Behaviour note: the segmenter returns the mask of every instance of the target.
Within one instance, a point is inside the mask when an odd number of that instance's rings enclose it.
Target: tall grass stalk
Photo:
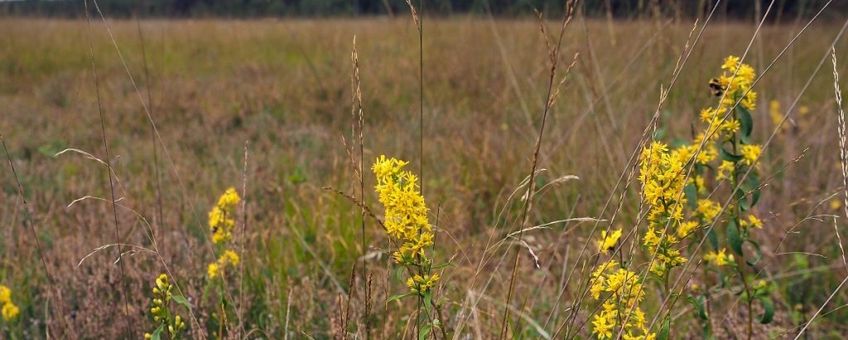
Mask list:
[[[848,218],[848,145],[846,145],[846,130],[845,115],[842,103],[842,94],[839,82],[839,76],[837,64],[837,59],[835,46],[831,46],[831,58],[833,69],[833,81],[834,93],[837,115],[837,131],[839,138],[838,142],[840,153],[840,166],[842,175],[843,191],[843,217]],[[848,274],[848,261],[846,258],[845,252],[841,236],[839,232],[839,228],[836,217],[834,220],[834,228],[843,263]]]
[[[520,220],[520,231],[517,236],[517,243],[521,244],[523,237],[523,232],[528,226],[529,216],[535,191],[535,178],[537,171],[539,156],[543,137],[549,111],[555,102],[559,93],[559,87],[566,80],[570,70],[576,63],[578,54],[574,55],[572,62],[565,71],[561,80],[557,82],[559,59],[563,36],[566,28],[572,20],[576,1],[569,0],[566,5],[566,11],[563,16],[555,45],[551,41],[546,32],[542,14],[539,12],[540,29],[547,46],[550,66],[547,85],[547,93],[545,97],[538,135],[532,157],[530,173]],[[510,311],[508,307],[511,303],[515,284],[515,280],[520,262],[520,256],[521,248],[516,247],[514,252],[512,268],[501,324],[499,339],[505,339],[509,320]]]
[[[352,80],[351,117],[353,121],[351,128],[352,138],[356,139],[358,143],[358,160],[352,164],[353,170],[359,185],[360,225],[360,244],[362,263],[362,273],[360,279],[362,282],[362,293],[365,298],[363,306],[363,313],[362,322],[365,328],[365,338],[370,339],[370,281],[368,273],[367,262],[365,258],[368,248],[365,218],[366,220],[365,199],[364,164],[364,111],[362,99],[360,72],[358,54],[356,46],[356,36],[354,35],[352,44],[351,61],[353,68],[351,82]]]
[[[120,275],[119,279],[121,284],[120,292],[124,303],[124,318],[127,323],[127,335],[134,338],[136,333],[133,317],[132,319],[129,314],[129,299],[127,291],[127,285],[125,277],[125,267],[124,262],[121,257],[123,256],[123,249],[116,204],[115,185],[112,174],[113,170],[105,124],[104,112],[102,102],[99,79],[96,64],[94,57],[94,51],[92,41],[91,21],[89,14],[88,1],[84,0],[84,7],[87,23],[88,42],[90,54],[90,63],[95,89],[97,106],[98,110],[102,143],[105,155],[105,162],[109,183],[112,213],[113,217],[115,243],[119,245],[116,248],[117,253],[115,257],[119,265]]]

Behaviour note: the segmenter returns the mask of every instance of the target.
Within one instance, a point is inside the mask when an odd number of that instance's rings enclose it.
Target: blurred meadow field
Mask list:
[[[701,109],[716,102],[707,83],[719,74],[726,55],[742,56],[757,27],[755,22],[711,22],[693,44],[703,22],[663,20],[607,21],[576,16],[565,31],[559,58],[563,70],[579,54],[548,115],[538,160],[537,193],[527,219],[534,229],[513,237],[522,226],[522,183],[529,175],[548,83],[548,51],[537,21],[475,18],[425,19],[423,39],[423,136],[419,136],[419,40],[412,18],[252,20],[108,20],[0,19],[0,130],[9,153],[0,176],[0,284],[8,286],[20,315],[2,325],[2,338],[139,338],[158,324],[149,314],[154,279],[167,271],[194,315],[184,335],[191,338],[400,338],[405,337],[498,338],[507,294],[513,290],[507,331],[511,338],[600,337],[592,331],[593,300],[580,294],[598,256],[594,241],[604,229],[640,230],[640,186],[635,175],[619,184],[622,174],[635,167],[631,159],[688,44],[690,53],[661,108],[653,136],[673,146],[694,138]],[[765,227],[756,231],[759,255],[753,280],[767,280],[774,314],[771,323],[753,323],[754,338],[791,338],[825,305],[803,335],[809,338],[840,338],[846,334],[848,291],[838,289],[848,273],[833,225],[844,231],[838,126],[830,48],[843,23],[821,20],[808,27],[753,88],[757,91],[753,139],[763,144],[775,132],[759,163],[762,198],[754,210]],[[356,196],[360,189],[347,148],[357,150],[356,115],[351,115],[354,35],[358,59],[363,112],[365,203],[381,217],[370,166],[381,154],[410,161],[408,169],[419,173],[419,138],[423,138],[423,170],[419,176],[435,236],[431,254],[441,277],[435,288],[443,315],[429,334],[415,329],[416,302],[389,298],[407,290],[405,274],[392,260],[393,246],[379,225],[366,215],[364,250],[360,208],[336,190]],[[207,265],[217,259],[207,219],[215,200],[231,186],[241,195],[233,241],[241,261],[222,287],[208,284]],[[745,338],[749,317],[735,282],[711,289],[710,337]],[[694,292],[713,282],[699,273],[681,289],[665,335],[671,338],[705,338]],[[761,74],[807,22],[764,24],[744,60]],[[661,284],[644,284],[649,295],[641,305],[650,320],[662,306]],[[846,78],[848,39],[836,40],[837,72]],[[627,240],[623,262],[646,262],[638,241]],[[514,288],[510,289],[513,250],[520,253]],[[558,19],[545,22],[551,35],[559,31]],[[784,126],[776,125],[796,100]],[[114,176],[95,158],[109,161]],[[765,307],[755,303],[753,313],[763,314]],[[117,203],[112,211],[110,183]],[[117,243],[125,253],[116,261]],[[108,159],[101,132],[106,131]],[[584,301],[573,315],[575,301]]]

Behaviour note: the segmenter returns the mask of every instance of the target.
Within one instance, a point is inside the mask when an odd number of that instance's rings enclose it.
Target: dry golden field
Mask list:
[[[647,227],[637,159],[644,132],[672,146],[689,142],[700,127],[699,111],[717,102],[708,85],[728,55],[744,55],[757,23],[725,22],[700,22],[595,20],[577,16],[564,31],[555,85],[564,75],[575,54],[579,54],[546,118],[527,220],[522,219],[527,187],[547,94],[550,66],[545,42],[537,21],[473,18],[425,19],[423,39],[423,117],[419,117],[419,39],[412,18],[229,21],[223,20],[97,20],[0,19],[0,132],[6,145],[0,176],[0,284],[9,287],[18,315],[0,323],[0,338],[140,338],[161,324],[151,316],[151,291],[160,273],[167,272],[184,303],[171,303],[170,312],[180,314],[187,325],[183,338],[454,338],[604,338],[593,330],[593,318],[602,304],[585,292],[594,268],[608,257],[595,246],[602,230],[624,230],[615,258],[643,275],[650,261],[641,238]],[[700,231],[677,245],[689,264],[672,269],[664,281],[644,274],[642,307],[657,338],[793,338],[812,319],[802,337],[839,339],[846,334],[848,291],[840,285],[848,273],[836,229],[846,236],[836,100],[830,49],[843,23],[816,21],[781,55],[806,22],[762,26],[743,61],[764,75],[752,89],[757,92],[751,140],[765,145],[758,165],[761,199],[753,209],[764,227],[750,230],[760,249],[744,244],[751,265],[737,260],[738,271],[708,267]],[[438,311],[421,307],[423,299],[390,297],[407,292],[407,273],[393,259],[394,245],[378,223],[337,190],[358,198],[359,130],[351,108],[354,35],[358,54],[363,114],[364,204],[380,219],[385,212],[376,195],[371,165],[380,154],[410,161],[407,169],[418,173],[435,239],[426,252],[441,277],[429,293]],[[222,249],[211,241],[208,212],[230,186],[240,194],[231,243],[241,260],[215,281],[207,271]],[[758,323],[767,306],[745,296],[749,285],[763,285],[774,314],[772,322]],[[837,73],[848,79],[848,41],[836,40]],[[553,17],[545,31],[555,38],[560,22]],[[513,289],[509,288],[515,252],[519,255]],[[672,84],[679,56],[689,55]],[[716,225],[721,244],[727,241],[721,220]],[[664,89],[669,96],[657,109]],[[507,304],[509,321],[502,327]]]

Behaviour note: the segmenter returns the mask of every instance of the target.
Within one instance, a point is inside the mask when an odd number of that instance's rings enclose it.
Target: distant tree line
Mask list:
[[[255,17],[283,17],[360,16],[407,15],[406,0],[96,0],[103,13],[111,17],[225,17],[232,18]],[[586,0],[581,2],[580,10],[584,15],[632,19],[651,17],[693,18],[704,17],[718,0]],[[561,14],[564,0],[412,0],[416,7],[423,8],[425,14],[443,16],[468,14],[513,17],[531,15],[535,9],[543,12],[550,16]],[[78,17],[83,15],[83,0],[0,0],[0,14],[10,16]],[[773,21],[792,20],[811,16],[829,0],[775,0],[769,19]],[[772,0],[726,0],[721,2],[717,10],[718,17],[722,19],[745,20],[756,18],[764,13]],[[831,18],[842,18],[848,13],[848,1],[833,1],[824,17]]]

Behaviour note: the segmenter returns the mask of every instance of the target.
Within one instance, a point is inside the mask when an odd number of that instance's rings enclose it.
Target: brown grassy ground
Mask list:
[[[2,326],[7,337],[43,338],[46,324],[71,338],[115,338],[124,336],[129,322],[136,338],[153,324],[146,315],[150,284],[164,267],[144,251],[123,256],[130,317],[125,316],[113,249],[97,253],[78,266],[81,258],[99,246],[116,242],[110,204],[91,199],[67,206],[81,196],[110,197],[106,168],[77,154],[52,155],[71,146],[104,158],[88,45],[92,41],[120,203],[150,220],[165,261],[186,290],[205,329],[217,329],[216,303],[203,288],[206,264],[212,260],[205,214],[224,188],[242,185],[244,146],[249,141],[243,325],[255,335],[327,338],[334,336],[353,264],[359,256],[358,208],[321,188],[327,186],[350,192],[354,184],[341,138],[350,134],[350,51],[356,34],[364,93],[366,161],[384,153],[417,162],[417,116],[418,70],[417,33],[410,20],[141,21],[149,74],[145,76],[137,22],[111,21],[114,36],[143,97],[150,95],[151,113],[162,139],[154,160],[154,137],[139,98],[101,22],[90,27],[79,21],[4,19],[0,23],[0,126],[32,210],[26,213],[7,165],[0,176],[0,225],[2,229],[0,283],[10,286],[22,310],[20,322]],[[535,22],[461,18],[425,22],[425,196],[438,219],[437,260],[450,261],[440,288],[450,327],[455,327],[464,302],[482,295],[460,335],[488,338],[497,336],[510,266],[499,262],[507,247],[486,249],[488,239],[516,230],[519,204],[512,204],[499,216],[508,195],[528,172],[546,83],[545,49]],[[533,224],[579,216],[597,216],[616,182],[657,104],[661,85],[668,83],[692,23],[575,21],[565,36],[564,59],[579,51],[582,55],[552,112],[542,149],[540,184],[569,173],[581,179],[557,185],[539,197],[531,218]],[[844,276],[830,218],[808,216],[833,213],[828,198],[841,187],[831,76],[827,65],[800,99],[808,114],[791,113],[796,125],[780,135],[766,153],[763,178],[769,178],[758,212],[767,225],[757,238],[762,241],[764,277],[776,282],[777,321],[756,331],[765,338],[791,334],[815,312]],[[565,272],[588,258],[575,259],[592,225],[571,223],[529,233],[525,237],[541,262],[538,270],[525,252],[513,303],[523,314],[511,328],[515,336],[538,337],[537,323],[550,334],[566,315],[565,304],[554,305]],[[660,126],[667,136],[689,137],[698,109],[713,102],[706,85],[727,54],[741,54],[754,30],[752,24],[712,22],[686,65],[663,110]],[[755,112],[756,140],[764,140],[774,127],[766,109],[770,100],[792,103],[840,26],[817,22],[757,86],[761,107]],[[414,307],[411,301],[384,303],[388,296],[404,291],[385,255],[366,259],[373,276],[373,337],[397,339]],[[760,71],[801,27],[765,27],[747,59]],[[145,224],[127,209],[118,209],[121,242],[149,246]],[[742,330],[745,310],[727,303],[714,311],[716,333],[727,335]],[[842,334],[847,314],[839,310],[820,318],[810,331],[817,336]],[[681,337],[701,334],[687,304],[680,304],[673,334]],[[627,194],[617,223],[632,229],[640,198],[635,186]],[[379,254],[389,246],[377,225],[368,222],[369,249]],[[35,225],[54,284],[47,281],[26,221]],[[846,293],[840,293],[824,311],[846,304]],[[354,290],[354,313],[360,313],[361,291]],[[577,287],[567,289],[560,301],[573,301]],[[161,181],[161,216],[158,212],[157,172]],[[845,38],[836,49],[848,61]]]

